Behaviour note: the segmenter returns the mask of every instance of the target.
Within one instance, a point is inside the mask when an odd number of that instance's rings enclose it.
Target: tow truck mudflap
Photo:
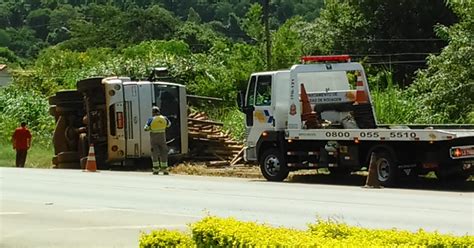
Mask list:
[[[256,147],[254,146],[246,146],[245,148],[244,146],[243,157],[245,162],[254,161],[258,160],[257,159],[256,152]]]

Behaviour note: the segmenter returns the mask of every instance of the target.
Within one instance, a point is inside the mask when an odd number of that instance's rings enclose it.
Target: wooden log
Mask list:
[[[230,166],[234,166],[236,164],[241,160],[242,160],[243,157],[242,156],[238,156],[236,160],[235,158],[230,164]]]
[[[207,120],[202,120],[194,118],[191,118],[187,120],[189,121],[201,124],[209,124],[219,126],[223,126],[223,123],[222,122],[218,122]]]
[[[209,166],[228,166],[229,164],[229,162],[227,161],[210,161],[206,162],[206,165]]]

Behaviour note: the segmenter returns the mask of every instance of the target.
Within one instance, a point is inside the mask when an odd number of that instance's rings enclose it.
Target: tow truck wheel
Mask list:
[[[268,181],[282,181],[289,175],[289,170],[284,159],[281,154],[280,150],[272,148],[263,152],[260,162],[260,168],[263,175]]]
[[[377,178],[381,185],[386,186],[393,186],[396,182],[398,174],[397,166],[396,165],[395,161],[392,156],[389,152],[384,151],[382,152],[377,152],[376,157],[378,158],[376,162],[377,176]]]

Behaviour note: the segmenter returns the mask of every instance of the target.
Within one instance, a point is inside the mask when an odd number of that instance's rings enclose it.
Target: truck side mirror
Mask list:
[[[241,112],[245,112],[243,111],[244,107],[243,105],[244,103],[244,94],[246,94],[242,91],[239,91],[237,94],[237,99],[236,97],[238,107]]]

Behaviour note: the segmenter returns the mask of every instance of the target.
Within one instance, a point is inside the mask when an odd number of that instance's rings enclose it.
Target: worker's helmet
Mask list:
[[[153,114],[160,114],[160,108],[156,106],[153,106],[152,111]]]

